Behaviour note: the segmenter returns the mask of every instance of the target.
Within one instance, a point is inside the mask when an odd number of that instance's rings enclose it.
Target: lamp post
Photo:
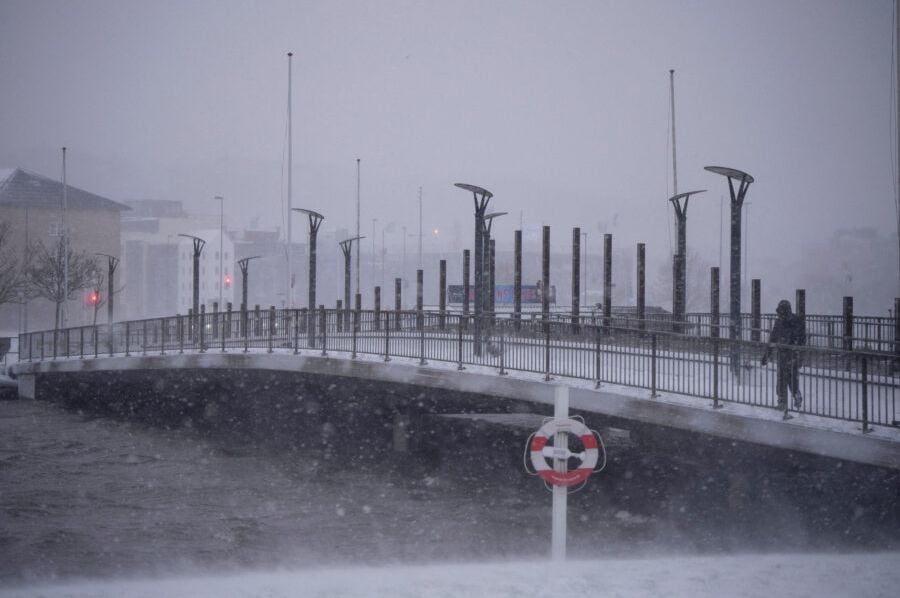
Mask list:
[[[293,211],[307,215],[309,224],[309,278],[308,301],[309,315],[307,319],[308,325],[309,341],[312,346],[315,341],[315,320],[314,316],[316,307],[316,239],[320,224],[324,220],[324,216],[314,211],[301,208],[292,208]]]
[[[117,257],[103,253],[96,253],[95,255],[106,257],[108,261],[108,273],[107,280],[108,284],[107,291],[108,324],[113,324],[114,308],[114,304],[113,300],[114,294],[114,276],[119,260]]]
[[[742,171],[730,168],[717,166],[706,166],[705,170],[724,176],[728,179],[731,202],[731,236],[730,259],[730,308],[729,337],[732,341],[736,341],[740,338],[741,314],[741,211],[746,193],[750,184],[754,182],[754,177]],[[733,342],[731,350],[731,362],[732,370],[736,375],[740,372],[739,362],[740,356],[738,344]],[[738,189],[735,189],[734,180],[738,180]]]
[[[485,212],[489,202],[493,195],[490,191],[474,185],[456,182],[455,186],[472,193],[473,197],[475,214],[475,282],[473,340],[473,351],[476,356],[481,356],[481,321],[484,304],[484,290],[483,286],[484,270],[484,244],[483,235],[485,226],[484,221]]]
[[[674,208],[677,224],[677,251],[673,258],[673,296],[674,332],[683,332],[686,308],[686,227],[688,203],[691,196],[705,192],[705,190],[698,190],[674,195],[669,200]]]
[[[219,297],[219,303],[220,309],[224,308],[223,297],[224,278],[223,261],[224,208],[224,198],[221,196],[215,196],[214,199],[220,201],[220,212],[219,245],[220,249],[219,254],[218,277]]]
[[[241,271],[242,279],[242,296],[241,309],[243,310],[247,309],[248,299],[248,269],[250,260],[259,258],[262,256],[256,255],[238,260],[239,267]]]
[[[200,270],[199,263],[201,253],[206,243],[202,238],[186,234],[179,234],[179,236],[191,239],[193,246],[193,284],[192,313],[191,324],[196,331],[196,327],[194,323],[199,316],[199,274]]]
[[[362,240],[365,236],[356,236],[339,242],[344,258],[344,307],[348,316],[351,310],[351,305],[350,301],[351,295],[351,263],[353,242]]]

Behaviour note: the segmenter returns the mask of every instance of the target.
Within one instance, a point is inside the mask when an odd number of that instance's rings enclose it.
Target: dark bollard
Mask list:
[[[486,298],[488,303],[488,310],[490,314],[488,325],[492,329],[495,324],[495,316],[496,308],[495,304],[496,298],[496,240],[490,239],[488,245],[489,262],[488,265],[488,289]]]
[[[894,352],[896,359],[895,358],[894,370],[900,369],[900,298],[895,298],[894,303],[894,310],[893,314],[894,320]]]
[[[446,273],[446,260],[442,259],[439,262],[439,328],[441,331],[445,330],[446,324],[446,304],[447,296]]]
[[[262,332],[262,320],[260,308],[260,304],[255,304],[254,311],[254,336],[257,337],[261,336]]]
[[[324,304],[319,304],[319,323],[320,332],[322,343],[322,356],[327,356],[327,313]]]
[[[384,360],[385,362],[389,362],[391,360],[390,355],[390,311],[385,311],[384,317],[385,319],[384,325],[385,337]]]
[[[417,269],[417,287],[416,310],[416,330],[424,330],[423,294],[423,269]]]
[[[522,296],[522,230],[516,230],[514,234],[514,326],[516,331],[521,330]]]
[[[761,283],[760,279],[751,279],[751,342],[760,342],[761,334]]]
[[[379,331],[381,326],[381,286],[375,286],[374,291],[374,308],[373,321],[372,326],[375,331]]]
[[[718,267],[710,267],[710,336],[713,338],[720,338],[720,272]]]
[[[636,309],[638,321],[638,327],[641,331],[646,329],[646,306],[645,302],[646,292],[646,285],[645,281],[646,271],[646,252],[644,243],[637,243],[637,304]]]
[[[395,278],[395,330],[400,331],[402,327],[401,317],[402,315],[402,278]]]
[[[344,326],[344,319],[343,302],[340,298],[336,300],[337,328],[337,332],[342,334]]]
[[[603,324],[608,334],[611,323],[612,291],[612,234],[604,234],[604,293],[603,316]]]
[[[849,296],[844,296],[843,301],[843,350],[848,351],[853,351],[853,322],[854,318],[853,313],[853,297]]]
[[[572,281],[571,292],[572,296],[571,300],[572,308],[572,334],[579,334],[580,330],[579,326],[580,314],[580,294],[581,285],[580,276],[581,266],[580,262],[581,254],[581,233],[579,227],[574,227],[572,231]]]
[[[269,308],[268,329],[268,345],[267,352],[272,353],[273,351],[276,313],[274,304]]]
[[[465,317],[470,313],[470,296],[471,292],[470,277],[470,250],[467,249],[463,251],[463,295],[462,312]],[[463,327],[467,326],[468,318],[463,318],[461,321],[461,326]]]
[[[550,328],[549,321],[550,276],[550,226],[544,225],[542,231],[542,267],[541,290],[542,319],[543,325],[543,332],[549,339],[549,332]]]

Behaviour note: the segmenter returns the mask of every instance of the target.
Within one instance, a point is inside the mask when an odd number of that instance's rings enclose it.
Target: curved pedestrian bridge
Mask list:
[[[94,384],[105,373],[141,372],[145,380],[159,374],[192,376],[197,370],[283,372],[298,376],[329,376],[430,389],[439,398],[442,391],[471,396],[470,411],[488,414],[515,411],[551,412],[557,386],[569,388],[571,410],[625,427],[633,422],[896,469],[900,469],[900,435],[896,412],[898,381],[891,355],[812,348],[804,350],[801,377],[804,405],[786,415],[776,408],[775,368],[758,366],[763,344],[582,323],[491,319],[477,332],[470,317],[447,313],[320,310],[313,319],[303,310],[272,310],[258,314],[220,314],[198,318],[174,317],[24,334],[19,337],[20,361],[10,369],[18,380],[20,397],[47,398],[51,388],[85,373]]]

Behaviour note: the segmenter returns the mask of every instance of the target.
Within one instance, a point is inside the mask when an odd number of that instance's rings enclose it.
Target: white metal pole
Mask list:
[[[676,147],[676,128],[674,86],[674,69],[670,69],[670,94],[672,118],[672,151],[673,173],[673,195],[678,195],[677,178]]]
[[[422,188],[420,185],[418,195],[418,205],[419,227],[418,250],[418,268],[423,269],[423,258],[422,249],[423,236],[422,221],[423,223],[422,214]]]
[[[360,159],[357,157],[357,186],[356,209],[356,237],[359,238],[361,235],[360,220]],[[357,294],[361,293],[360,286],[360,253],[361,241],[358,240],[356,246],[356,292]]]
[[[566,557],[567,517],[567,505],[568,487],[554,484],[552,498],[552,534],[551,551],[552,561],[564,561]],[[555,388],[554,405],[554,419],[567,419],[569,407],[569,387],[564,385],[560,385]],[[554,448],[567,447],[567,433],[558,431],[554,439]],[[567,472],[567,459],[554,459],[554,470],[563,473]]]
[[[224,220],[224,198],[221,196],[215,196],[214,199],[220,201],[220,240],[219,263],[219,309],[222,310],[224,308],[223,297],[224,277],[223,262],[223,242]]]
[[[288,172],[287,193],[288,197],[287,214],[287,245],[286,249],[287,271],[287,286],[285,300],[286,307],[293,308],[293,296],[292,249],[292,59],[293,53],[288,51],[288,167]]]
[[[66,147],[62,147],[62,154],[63,184],[63,263],[64,270],[63,293],[63,305],[62,316],[63,328],[67,327],[68,313],[69,287],[69,278],[68,274],[69,266],[69,244],[67,214],[67,178],[66,155]]]

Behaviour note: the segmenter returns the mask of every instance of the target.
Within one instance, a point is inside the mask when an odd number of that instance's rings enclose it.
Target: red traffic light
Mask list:
[[[89,294],[88,298],[88,302],[90,305],[94,305],[94,306],[98,304],[100,300],[100,295],[98,292],[94,291]]]
[[[232,277],[229,275],[225,275],[224,278],[224,287],[226,288],[230,288],[232,283]]]

